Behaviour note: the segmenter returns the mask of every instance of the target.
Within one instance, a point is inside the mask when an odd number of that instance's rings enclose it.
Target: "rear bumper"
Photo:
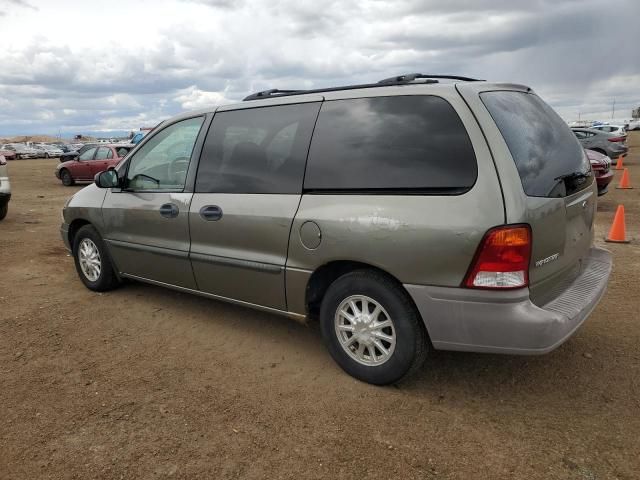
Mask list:
[[[607,155],[609,156],[613,159],[621,155],[623,156],[623,157],[627,155],[628,151],[628,147],[626,146],[621,145],[617,146],[611,147],[610,148],[611,155]]]
[[[569,338],[591,313],[605,292],[612,265],[611,254],[606,250],[593,247],[583,264],[582,273],[555,299],[541,307],[530,302],[528,289],[505,291],[493,291],[410,285],[405,286],[420,311],[435,349],[479,352],[536,355],[550,352]]]
[[[598,195],[602,195],[607,192],[608,186],[612,180],[614,176],[614,171],[610,170],[607,172],[596,176],[596,179],[598,191]]]

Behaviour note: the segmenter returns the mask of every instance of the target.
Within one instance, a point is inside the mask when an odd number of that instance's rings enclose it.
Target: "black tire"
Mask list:
[[[8,203],[4,204],[5,205],[0,206],[0,221],[4,219],[7,216],[8,212]]]
[[[73,186],[75,183],[75,181],[68,170],[63,168],[60,172],[60,178],[64,186]]]
[[[44,158],[47,159],[49,159],[49,154],[45,152]]]
[[[110,257],[104,242],[99,234],[93,226],[89,225],[85,225],[79,229],[74,238],[72,251],[77,272],[81,280],[88,289],[95,291],[102,292],[114,289],[118,286],[120,282],[116,274]],[[100,260],[100,274],[94,281],[86,276],[81,267],[79,251],[82,243],[86,239],[90,240],[98,249]]]
[[[343,275],[331,284],[322,301],[320,312],[320,320],[323,339],[331,355],[341,368],[352,376],[365,382],[377,385],[383,385],[395,383],[419,369],[425,361],[429,348],[429,342],[425,327],[414,305],[406,291],[394,280],[374,270],[360,270]],[[381,364],[373,366],[360,363],[351,357],[341,344],[336,331],[335,322],[337,310],[346,299],[354,295],[360,295],[368,297],[382,306],[392,321],[396,339],[395,348],[388,359]]]

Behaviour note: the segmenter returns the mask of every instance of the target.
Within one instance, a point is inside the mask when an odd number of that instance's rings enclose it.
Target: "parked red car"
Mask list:
[[[607,156],[592,150],[586,149],[587,156],[590,162],[597,184],[599,197],[606,194],[608,190],[608,186],[614,177],[614,173],[611,169],[611,159]]]
[[[108,144],[94,147],[87,150],[73,160],[60,163],[56,166],[55,176],[66,186],[71,186],[77,181],[93,181],[94,176],[98,173],[108,169],[110,167],[115,167],[120,161],[134,146],[129,144]]]
[[[0,156],[4,156],[5,160],[15,160],[17,155],[16,156],[16,152],[11,150],[6,150],[0,149]]]

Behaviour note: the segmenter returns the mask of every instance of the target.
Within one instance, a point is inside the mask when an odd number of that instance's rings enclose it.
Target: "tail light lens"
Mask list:
[[[511,225],[493,228],[486,233],[478,249],[463,284],[468,288],[493,289],[508,289],[519,288],[528,286],[529,280],[529,267],[531,252],[531,233],[529,225]]]
[[[625,141],[625,137],[621,136],[617,136],[619,137],[613,137],[606,139],[610,142],[623,142]]]

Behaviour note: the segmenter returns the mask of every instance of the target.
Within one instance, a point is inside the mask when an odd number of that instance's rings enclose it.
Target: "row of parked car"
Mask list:
[[[114,139],[106,140],[99,140],[95,143],[86,144],[84,143],[64,143],[60,142],[54,143],[12,143],[0,144],[0,155],[4,156],[6,160],[28,159],[35,158],[59,158],[63,161],[72,160],[78,157],[85,149],[100,146],[118,145],[116,146],[138,144],[151,129],[144,129],[146,130],[135,133],[132,138],[124,142],[118,142]]]
[[[26,159],[35,158],[54,158],[59,157],[66,153],[78,150],[84,144],[69,144],[57,143],[53,144],[41,143],[32,144],[20,143],[8,143],[0,145],[0,154],[4,156],[6,160]]]
[[[611,170],[612,159],[616,159],[622,156],[626,156],[628,151],[627,141],[627,130],[624,126],[612,125],[596,125],[588,128],[578,127],[572,127],[571,129],[581,144],[585,149],[590,162],[597,182],[599,195],[604,195],[607,191],[609,185],[613,178],[614,174]]]

